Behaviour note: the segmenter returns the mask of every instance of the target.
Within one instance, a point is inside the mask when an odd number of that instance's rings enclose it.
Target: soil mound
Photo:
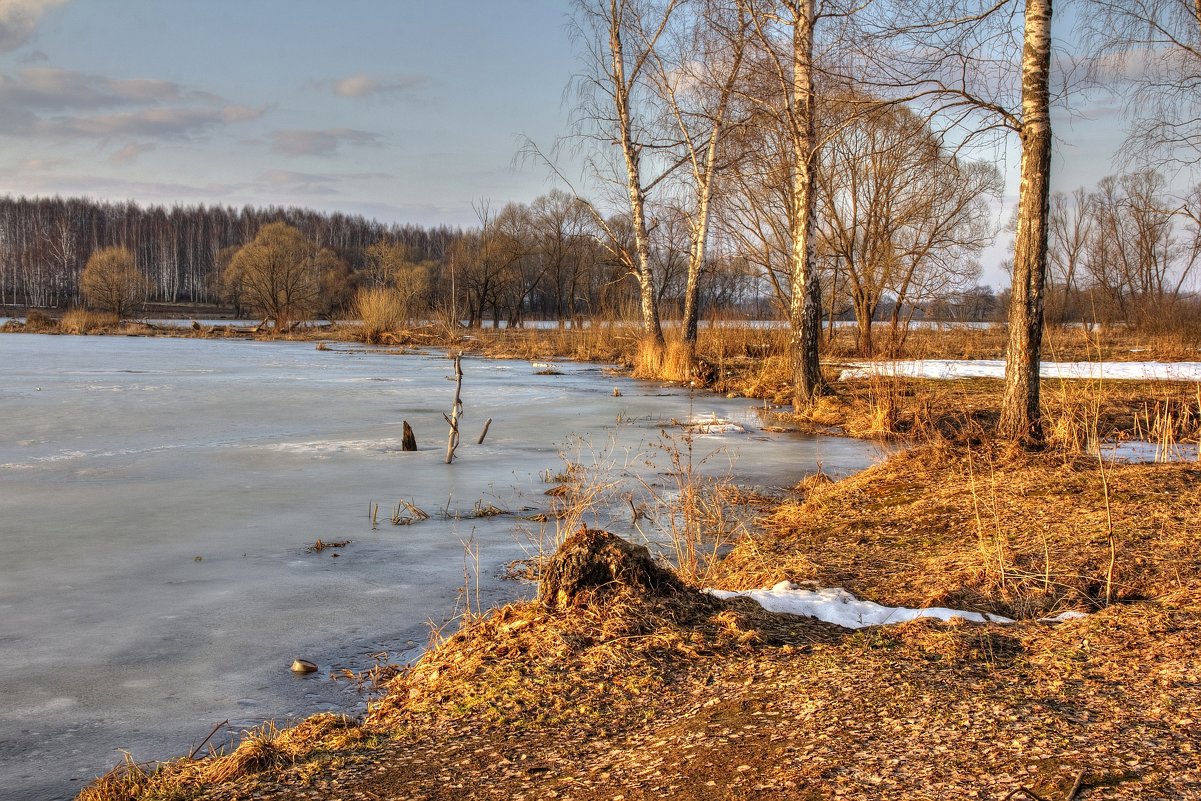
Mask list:
[[[566,539],[543,570],[539,590],[539,600],[547,609],[563,609],[587,606],[621,590],[631,590],[640,595],[667,596],[688,592],[687,588],[673,572],[657,564],[646,547],[631,543],[605,531],[583,527]]]

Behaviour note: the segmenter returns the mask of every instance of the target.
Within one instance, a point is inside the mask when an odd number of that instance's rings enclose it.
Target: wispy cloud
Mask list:
[[[38,120],[34,127],[35,133],[70,138],[95,138],[105,140],[117,137],[132,137],[186,140],[202,135],[219,126],[256,119],[265,110],[233,105],[219,108],[152,108],[129,112],[83,116],[67,116]]]
[[[294,157],[312,155],[326,156],[336,154],[342,146],[361,147],[382,146],[383,140],[377,134],[349,128],[334,128],[320,130],[300,129],[272,131],[270,135],[272,152]]]
[[[27,68],[13,75],[0,75],[0,104],[7,108],[17,107],[32,110],[94,109],[133,105],[141,105],[180,101],[187,93],[178,84],[168,81],[146,79],[116,80],[97,75],[53,68]],[[203,102],[212,102],[212,96],[198,95]]]
[[[45,136],[74,139],[147,138],[170,139],[193,139],[217,127],[257,119],[266,109],[231,104],[211,93],[190,90],[174,82],[150,79],[113,79],[99,75],[52,68],[27,68],[12,75],[0,74],[0,108],[5,109],[0,124],[0,133],[22,136]]]
[[[109,161],[114,164],[126,164],[134,161],[144,153],[155,150],[157,146],[153,143],[146,143],[130,142],[109,156]]]
[[[48,9],[65,4],[69,0],[0,0],[0,53],[15,50],[24,44],[31,38],[42,15]]]
[[[361,73],[327,82],[335,94],[344,97],[363,97],[384,94],[396,94],[412,92],[424,86],[428,81],[427,76],[415,73],[378,77]]]
[[[262,187],[275,191],[284,191],[290,193],[313,195],[330,195],[337,194],[336,184],[340,183],[340,179],[332,175],[307,173],[284,170],[270,170],[257,176],[254,183]]]

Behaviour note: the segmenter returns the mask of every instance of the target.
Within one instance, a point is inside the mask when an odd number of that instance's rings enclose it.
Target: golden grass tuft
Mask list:
[[[379,344],[394,336],[394,332],[401,328],[404,321],[404,308],[400,298],[394,290],[381,287],[359,289],[351,303],[351,314],[361,322],[359,337],[368,344]]]
[[[324,713],[309,718],[292,727],[279,730],[272,722],[245,733],[240,743],[231,752],[194,758],[184,757],[153,766],[136,762],[127,754],[122,762],[88,786],[77,797],[77,801],[142,801],[146,799],[189,798],[206,786],[250,779],[261,773],[295,768],[300,770],[308,763],[323,761],[333,755],[372,747],[380,742],[380,733],[368,731],[346,716]]]
[[[1110,549],[1109,531],[1114,532],[1116,557],[1112,577],[1113,602],[1164,596],[1201,578],[1201,535],[1192,521],[1201,518],[1201,469],[1194,465],[1106,465],[1102,474],[1095,456],[1009,451],[997,446],[942,446],[920,447],[807,496],[803,501],[782,504],[760,522],[766,533],[740,545],[723,564],[725,585],[741,587],[769,586],[780,580],[812,580],[823,586],[844,586],[858,595],[892,605],[956,607],[1023,617],[1051,614],[1066,608],[1093,609],[1106,603]]]
[[[101,312],[91,311],[79,308],[68,309],[59,323],[59,328],[62,332],[70,334],[86,334],[102,332],[116,328],[120,322],[119,318],[110,312]]]

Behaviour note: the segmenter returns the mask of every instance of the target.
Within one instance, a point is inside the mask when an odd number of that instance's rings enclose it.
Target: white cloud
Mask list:
[[[46,10],[65,4],[69,0],[0,0],[0,53],[9,52],[18,48],[27,42],[33,34],[42,15]]]
[[[362,97],[379,94],[392,94],[409,92],[419,88],[426,83],[426,77],[419,74],[404,74],[387,77],[375,77],[360,73],[330,82],[336,95],[347,97]]]
[[[377,134],[349,128],[333,128],[335,129],[312,130],[308,129],[278,130],[271,132],[271,151],[287,156],[334,155],[343,145],[355,147],[378,146],[382,145],[382,139]]]

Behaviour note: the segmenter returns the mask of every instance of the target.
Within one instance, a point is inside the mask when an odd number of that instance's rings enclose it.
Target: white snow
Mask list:
[[[937,607],[921,609],[885,606],[858,598],[843,588],[805,589],[785,580],[770,588],[738,592],[709,589],[705,591],[722,600],[740,596],[750,598],[760,604],[766,611],[809,617],[850,629],[907,622],[919,618],[932,618],[944,621],[957,618],[972,622],[1014,623],[1013,619],[1002,616]],[[1084,617],[1084,613],[1069,611],[1050,618],[1043,618],[1043,622],[1058,622]]]
[[[1201,381],[1201,362],[1042,362],[1040,375],[1044,378],[1081,379],[1123,379]],[[849,362],[839,375],[839,380],[868,377],[874,375],[943,379],[970,378],[1004,378],[1004,360],[901,360],[872,362]]]
[[[694,434],[718,435],[736,433],[747,433],[746,427],[739,423],[723,418],[718,417],[716,413],[711,413],[709,417],[700,417],[694,418],[687,423],[685,427]]]

